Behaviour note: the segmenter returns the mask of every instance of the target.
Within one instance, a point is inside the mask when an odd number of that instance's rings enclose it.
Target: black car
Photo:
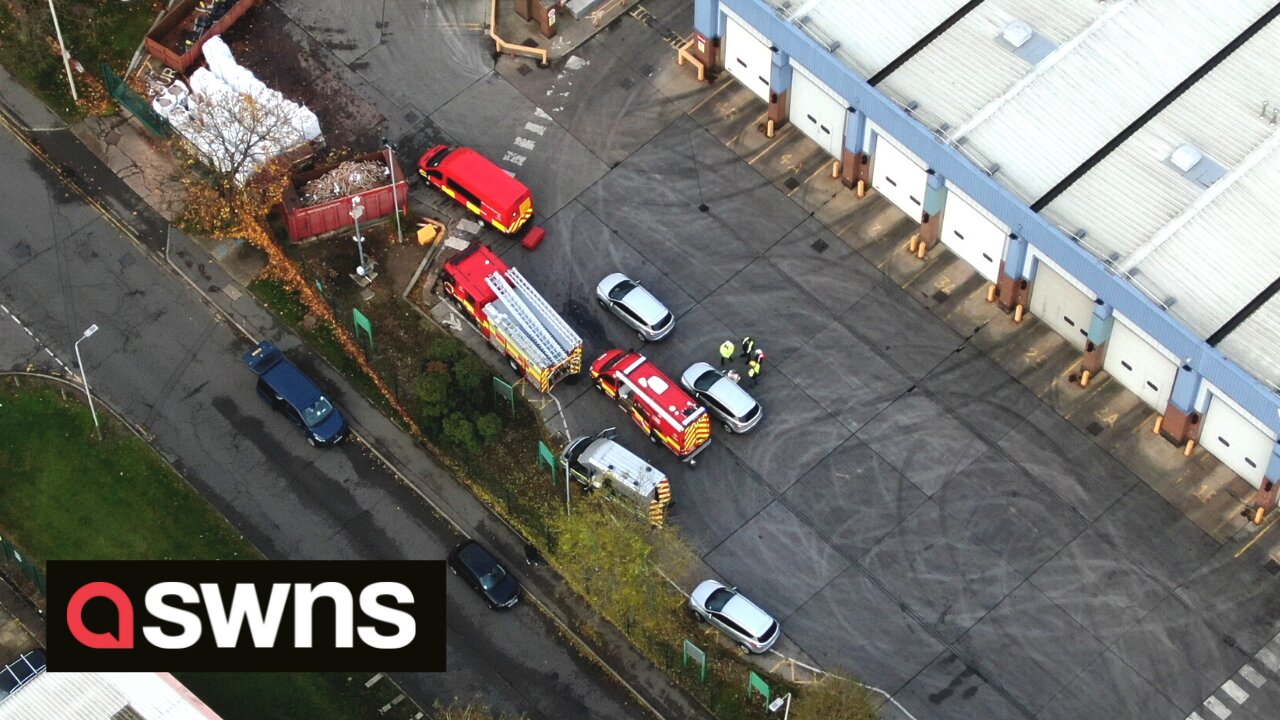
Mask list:
[[[519,583],[491,553],[473,540],[469,540],[454,548],[447,559],[452,572],[461,577],[482,596],[490,607],[495,610],[510,608],[518,602],[521,596],[521,588]]]

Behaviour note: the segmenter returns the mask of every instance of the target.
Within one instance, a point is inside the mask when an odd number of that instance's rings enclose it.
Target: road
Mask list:
[[[90,323],[102,329],[80,347],[94,392],[154,434],[157,448],[174,461],[185,477],[260,549],[273,559],[442,559],[460,536],[358,441],[327,451],[311,449],[292,425],[257,399],[251,377],[238,359],[250,344],[220,320],[190,287],[81,200],[9,133],[0,131],[0,160],[7,169],[0,181],[0,221],[8,230],[0,256],[0,301],[12,317],[0,317],[0,358],[8,369],[34,362],[41,369],[58,369],[58,360],[73,365],[73,343]],[[397,675],[408,693],[425,708],[437,700],[481,700],[502,711],[523,711],[536,718],[645,718],[626,693],[564,643],[554,623],[531,606],[503,614],[492,613],[455,578],[448,577],[448,673]],[[296,338],[278,338],[305,369],[315,361],[298,350]],[[340,405],[348,398],[340,388],[331,388]]]

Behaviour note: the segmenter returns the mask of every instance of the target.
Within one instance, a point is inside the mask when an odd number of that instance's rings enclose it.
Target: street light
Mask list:
[[[102,439],[100,427],[94,406],[91,393],[87,379],[87,374],[84,367],[79,349],[79,345],[83,340],[87,339],[97,332],[99,328],[97,324],[91,324],[84,332],[81,338],[74,343],[74,348],[77,362],[93,419],[98,438]]]
[[[398,194],[396,188],[396,178],[394,156],[394,146],[390,144],[386,137],[382,137],[382,143],[387,152],[387,165],[391,180],[393,203],[395,211],[398,240],[399,244],[403,244],[404,240],[402,229],[400,211],[398,204]]]
[[[357,268],[357,276],[364,277],[366,273],[366,264],[365,257],[363,253],[363,245],[364,239],[360,233],[359,220],[362,216],[364,212],[364,208],[361,197],[358,195],[352,198],[352,207],[349,213],[355,223],[355,235],[353,239],[357,244],[359,251],[359,264]]]
[[[72,97],[74,101],[78,102],[78,96],[72,73],[70,63],[70,55],[62,37],[58,19],[54,5],[53,0],[49,0],[49,4],[58,42],[64,63],[65,70],[69,84]]]
[[[768,711],[771,713],[776,713],[779,709],[783,707],[785,701],[785,708],[783,720],[787,720],[789,716],[789,709],[791,701],[791,693],[787,693],[785,696],[774,699],[768,707]]]

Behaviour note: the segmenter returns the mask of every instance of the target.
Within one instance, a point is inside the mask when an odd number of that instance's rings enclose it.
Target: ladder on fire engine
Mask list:
[[[500,273],[495,272],[486,278],[486,282],[501,302],[514,318],[522,334],[528,337],[544,360],[544,367],[549,367],[564,360],[567,354],[541,323],[533,316],[532,312],[515,291],[509,286]],[[508,276],[514,274],[514,270],[508,270]]]
[[[515,268],[510,268],[507,273],[507,277],[515,287],[521,290],[528,299],[552,327],[569,346],[561,348],[566,351],[582,343],[581,338],[575,332]]]

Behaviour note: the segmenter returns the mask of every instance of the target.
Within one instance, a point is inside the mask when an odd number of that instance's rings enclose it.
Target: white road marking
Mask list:
[[[1203,718],[1197,713],[1193,711],[1185,720],[1203,720]]]
[[[570,56],[567,60],[565,66],[567,70],[576,70],[581,68],[590,64],[590,61],[584,59],[578,56]]]
[[[1233,712],[1214,696],[1210,696],[1203,704],[1221,720],[1226,720]]]
[[[1220,688],[1229,695],[1237,704],[1242,704],[1249,699],[1249,694],[1235,682],[1229,679]]]
[[[531,122],[527,122],[524,127],[528,131],[536,134],[543,137],[547,126],[536,124]]]
[[[540,118],[551,121],[552,117],[540,108],[535,108],[535,115]]]
[[[1266,678],[1261,675],[1256,669],[1249,665],[1245,665],[1239,671],[1242,676],[1251,684],[1256,688],[1259,688],[1266,683]]]
[[[1254,657],[1266,667],[1273,672],[1280,673],[1280,657],[1275,652],[1268,648],[1264,648]]]
[[[515,145],[525,150],[533,150],[536,145],[536,141],[521,137],[517,137],[514,141]]]
[[[504,155],[503,160],[505,162],[509,162],[518,166],[522,166],[527,159],[526,156],[517,154],[511,151],[507,151]]]

